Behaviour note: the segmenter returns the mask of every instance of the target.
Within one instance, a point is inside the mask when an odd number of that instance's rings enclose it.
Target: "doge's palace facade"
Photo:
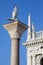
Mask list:
[[[35,28],[33,23],[32,23],[30,19],[30,15],[29,13],[28,20],[28,27],[29,25],[27,36],[26,42],[25,42],[22,44],[26,46],[27,54],[26,52],[27,56],[27,65],[43,65],[43,31],[35,32]]]

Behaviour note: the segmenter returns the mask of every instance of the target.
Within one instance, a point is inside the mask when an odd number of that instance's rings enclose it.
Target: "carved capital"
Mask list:
[[[11,39],[17,38],[21,38],[22,33],[21,33],[16,30],[11,30],[13,31],[8,31],[10,35]]]
[[[17,38],[21,38],[21,37],[23,33],[23,32],[29,27],[18,20],[16,20],[8,24],[4,25],[4,27],[8,32],[10,35],[11,39]]]

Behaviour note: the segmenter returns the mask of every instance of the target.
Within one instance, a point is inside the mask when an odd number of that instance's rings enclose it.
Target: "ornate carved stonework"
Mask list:
[[[8,24],[4,25],[5,29],[7,30],[10,35],[11,39],[17,38],[21,38],[21,37],[23,33],[28,27],[28,26],[18,20],[15,20],[15,21]]]
[[[26,42],[25,42],[22,44],[26,46],[27,54],[27,65],[43,65],[43,62],[42,64],[43,61],[43,57],[42,59],[43,56],[43,31],[36,32],[35,29],[34,24],[31,24],[34,22],[31,22],[30,18],[30,14],[28,17],[28,24],[29,28],[28,29]],[[41,57],[42,58],[41,63],[40,61]]]
[[[41,65],[40,62],[40,61],[43,56],[43,54],[40,54],[36,55],[36,65]]]

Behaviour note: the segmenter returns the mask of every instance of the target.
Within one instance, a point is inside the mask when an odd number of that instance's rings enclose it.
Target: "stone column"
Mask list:
[[[20,44],[19,43],[20,39],[16,38],[18,39],[12,39],[11,50],[11,65],[19,65],[19,46]]]
[[[27,61],[27,65],[31,65],[31,56],[29,56]]]
[[[35,65],[35,55],[33,55],[32,58],[32,65]]]
[[[32,58],[30,54],[29,54],[27,50],[27,65],[32,65]]]
[[[4,27],[8,32],[10,36],[11,40],[11,65],[19,65],[19,50],[20,42],[19,44],[20,40],[20,39],[23,33],[27,28],[27,25],[26,25],[21,22],[17,20],[14,21],[8,24],[4,25]]]

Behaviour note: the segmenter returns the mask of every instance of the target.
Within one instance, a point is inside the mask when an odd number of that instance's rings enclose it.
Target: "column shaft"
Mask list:
[[[27,56],[27,65],[31,65],[32,61],[31,63],[31,56]]]
[[[19,42],[20,40],[16,38],[17,39],[12,39],[11,48],[11,65],[19,65]]]
[[[32,59],[32,65],[35,65],[35,56],[32,57],[33,61]]]

